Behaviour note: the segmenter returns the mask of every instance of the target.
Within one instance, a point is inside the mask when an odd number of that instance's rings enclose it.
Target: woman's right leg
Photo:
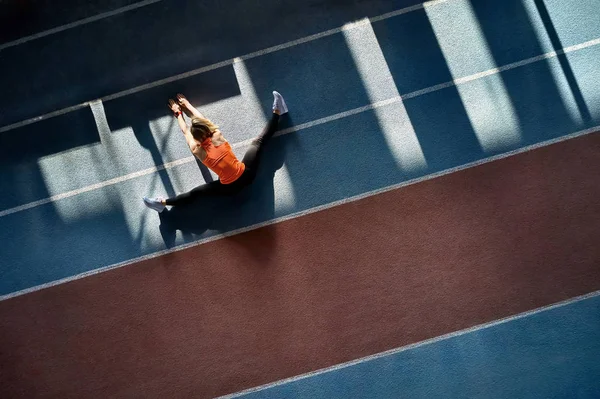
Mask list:
[[[180,194],[175,197],[164,200],[164,205],[174,206],[185,205],[190,203],[198,199],[203,197],[216,196],[225,194],[225,187],[221,182],[217,180],[200,186],[195,188],[188,192]]]
[[[272,116],[260,136],[253,141],[251,146],[247,151],[242,161],[250,171],[254,174],[256,171],[260,162],[261,155],[265,146],[277,130],[280,115],[285,115],[288,111],[287,106],[281,94],[276,91],[273,91],[274,101],[272,109],[273,109]]]

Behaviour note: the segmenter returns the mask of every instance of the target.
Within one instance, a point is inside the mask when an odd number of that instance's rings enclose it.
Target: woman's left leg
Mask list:
[[[166,206],[177,206],[186,205],[191,203],[198,199],[205,197],[225,195],[229,193],[233,187],[227,187],[230,185],[223,185],[220,181],[216,180],[202,185],[195,188],[188,192],[180,194],[174,197],[166,199],[160,198],[150,198],[144,197],[143,200],[146,206],[159,212],[162,212]]]
[[[219,181],[212,181],[214,182],[207,183],[197,187],[188,192],[180,194],[174,197],[164,200],[164,204],[170,206],[176,206],[185,205],[190,203],[202,197],[217,196],[226,194],[226,187]]]

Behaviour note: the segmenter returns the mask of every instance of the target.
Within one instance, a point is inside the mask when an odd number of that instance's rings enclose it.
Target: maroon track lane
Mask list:
[[[447,333],[600,289],[600,134],[593,134],[267,227],[1,302],[0,307],[0,397],[120,398],[137,397],[205,397],[232,392]]]

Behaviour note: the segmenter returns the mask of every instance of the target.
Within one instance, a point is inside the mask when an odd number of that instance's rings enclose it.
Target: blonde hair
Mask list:
[[[212,137],[214,133],[219,127],[208,119],[199,117],[194,117],[191,121],[192,123],[190,131],[193,137],[197,140],[202,141],[207,138]]]

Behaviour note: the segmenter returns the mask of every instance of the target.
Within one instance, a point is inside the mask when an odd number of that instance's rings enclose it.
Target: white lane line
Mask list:
[[[157,166],[145,169],[123,176],[112,179],[74,190],[52,196],[5,210],[0,212],[0,217],[6,216],[15,213],[53,202],[81,194],[115,184],[157,172],[166,169],[171,168],[194,161],[194,157],[191,156]]]
[[[0,296],[0,301],[4,300],[83,278],[139,262],[151,259],[207,243],[292,219],[322,211],[334,207],[398,189],[404,187],[444,176],[463,170],[475,167],[568,140],[600,131],[600,125],[594,127],[576,132],[568,135],[531,145],[462,165],[451,168],[382,188],[374,190],[351,197],[287,215],[256,224],[175,247],[96,269],[76,275]],[[193,161],[193,157],[188,157],[168,164],[138,172],[145,174],[149,170],[153,172],[164,169],[166,165],[177,163],[181,164]],[[250,143],[250,139],[244,143]]]
[[[277,132],[274,136],[281,136],[327,123],[364,112],[376,109],[397,103],[422,95],[430,93],[493,74],[490,71],[500,72],[515,68],[526,64],[521,61],[509,65],[455,80],[403,95],[394,97],[361,107],[359,107],[315,120],[296,125]],[[97,189],[120,183],[162,170],[171,168],[185,164],[190,162],[194,162],[194,157],[190,156],[158,166],[145,169],[78,189],[73,190],[35,201],[4,210],[0,211],[0,218],[15,213],[53,202],[71,197]],[[251,143],[252,138],[241,142],[236,143],[232,146],[234,150],[245,147]],[[600,129],[600,125],[583,131],[592,132]],[[536,60],[527,63],[535,62],[545,58],[534,57],[527,60]],[[87,105],[98,104],[97,100]]]
[[[243,56],[234,58],[184,73],[126,90],[94,100],[84,102],[76,105],[4,126],[0,128],[0,133],[28,125],[46,119],[75,111],[88,106],[91,102],[99,100],[104,102],[122,97],[148,89],[220,68],[232,65],[239,60],[243,61],[317,39],[339,33],[346,29],[352,29],[363,26],[366,22],[353,24],[317,34]],[[600,37],[583,43],[567,47],[558,51],[553,51],[485,71],[459,78],[410,93],[401,96],[404,100],[424,94],[471,81],[512,69],[565,54],[584,49],[600,44]],[[436,4],[452,0],[437,0]],[[401,15],[400,10],[396,14]],[[410,11],[414,11],[412,6]]]
[[[560,55],[592,47],[600,44],[600,37],[580,44],[567,47],[559,51],[553,51],[508,64],[500,67],[494,68],[467,76],[458,78],[453,80],[426,88],[418,90],[403,96],[404,100],[426,94],[446,88],[466,83],[489,76],[497,74],[523,66],[544,60],[554,58]]]
[[[4,50],[4,49],[16,46],[44,37],[83,25],[103,19],[129,11],[159,2],[160,0],[146,0],[126,6],[110,11],[102,13],[70,23],[63,25],[25,37],[20,38],[10,42],[0,44],[0,51]]]
[[[291,383],[323,374],[350,367],[359,364],[390,356],[435,343],[479,331],[487,329],[503,324],[522,319],[541,313],[546,312],[600,296],[600,290],[599,290],[549,305],[530,310],[528,311],[471,327],[422,341],[375,354],[351,361],[281,380],[235,393],[222,396],[215,399],[227,399],[241,397],[248,394]]]
[[[219,62],[183,73],[162,79],[102,97],[98,100],[107,101],[122,97],[155,87],[231,65],[238,59],[244,61],[254,58],[313,41],[339,33],[346,29],[351,29],[362,25],[358,23],[348,27],[342,26],[294,40],[241,56]],[[86,107],[90,101],[86,102],[55,111],[8,125],[0,127],[0,133],[30,124],[45,119],[63,114]],[[371,21],[379,21],[422,9],[428,5],[432,5],[446,2],[452,0],[433,0],[388,13],[372,18]]]
[[[326,117],[304,123],[279,131],[277,136],[291,133],[371,110],[395,103],[405,101],[416,97],[462,84],[523,66],[558,56],[562,54],[576,51],[600,44],[600,38],[571,46],[559,51],[554,51],[540,55],[474,74],[405,94],[399,97],[394,97],[361,107],[356,108]],[[26,204],[0,211],[0,217],[66,198],[100,188],[119,183],[135,178],[190,162],[194,161],[193,157],[188,157],[183,159],[155,167],[136,172],[89,186],[63,193]],[[249,144],[251,140],[247,140],[232,146],[236,148],[244,147]],[[350,29],[368,24],[368,21],[362,21],[348,28]],[[77,108],[91,106],[92,102],[86,102]],[[64,112],[69,112],[74,109],[70,109]],[[0,128],[0,132],[5,131]],[[236,60],[236,62],[244,62]]]
[[[0,128],[0,133],[12,130],[18,128],[40,121],[61,115],[71,112],[79,110],[88,106],[93,101],[86,101],[86,102],[71,106],[55,111],[45,114],[28,119],[12,124]]]

